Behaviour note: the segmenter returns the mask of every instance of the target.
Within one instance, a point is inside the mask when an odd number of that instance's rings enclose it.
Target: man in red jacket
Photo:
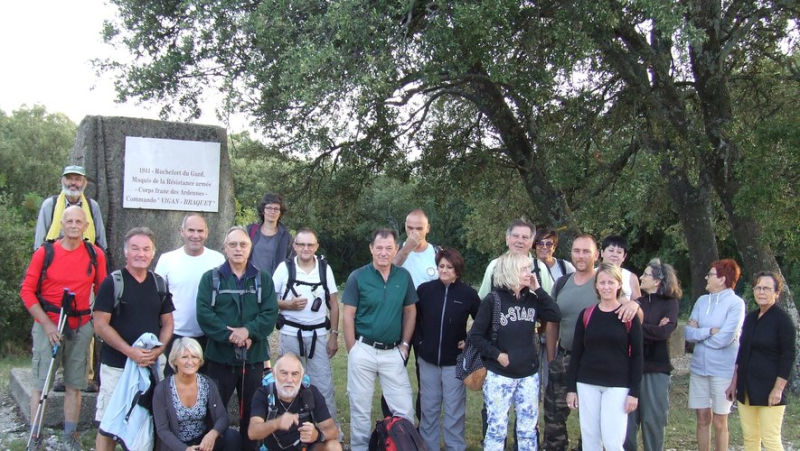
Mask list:
[[[33,346],[32,373],[34,388],[31,398],[31,419],[33,420],[52,356],[52,348],[57,342],[61,343],[55,363],[56,369],[63,360],[66,391],[64,401],[65,449],[80,449],[80,441],[76,430],[80,412],[81,392],[87,385],[87,353],[90,340],[94,333],[91,317],[90,299],[92,291],[96,293],[100,283],[106,276],[106,260],[102,249],[83,240],[83,235],[88,225],[86,214],[80,207],[72,206],[65,209],[61,219],[63,238],[36,250],[28,267],[20,293],[22,299],[35,321],[32,330]],[[64,289],[75,294],[75,301],[62,335],[57,328]],[[52,250],[52,261],[45,267],[46,255]],[[41,444],[41,437],[37,437],[37,442]]]

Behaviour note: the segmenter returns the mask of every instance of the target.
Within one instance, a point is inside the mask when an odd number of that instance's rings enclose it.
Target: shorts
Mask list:
[[[110,401],[116,387],[123,373],[124,369],[109,366],[105,364],[100,364],[100,386],[97,398],[97,402],[95,418],[96,422],[101,422],[106,409]]]
[[[72,339],[63,339],[60,345],[54,362],[53,375],[50,387],[52,388],[55,373],[60,366],[64,366],[64,383],[66,387],[82,390],[87,387],[87,372],[88,366],[87,359],[90,340],[94,335],[93,323],[90,321],[73,331]],[[44,332],[43,326],[39,322],[34,322],[31,333],[33,343],[32,374],[35,389],[41,391],[43,388],[52,357],[53,348]]]
[[[726,415],[730,413],[732,402],[727,399],[725,391],[729,386],[732,379],[728,378],[711,376],[700,376],[693,373],[690,376],[690,380],[688,400],[688,407],[692,409],[704,409],[711,408],[714,414],[721,415]]]

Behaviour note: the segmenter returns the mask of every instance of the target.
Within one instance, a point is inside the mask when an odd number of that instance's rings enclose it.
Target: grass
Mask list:
[[[686,407],[688,391],[688,376],[673,376],[670,398],[671,405],[666,437],[666,450],[696,449],[695,430],[695,413]],[[349,442],[349,402],[347,398],[346,387],[347,361],[345,348],[342,342],[339,351],[332,361],[336,391],[336,401],[345,436],[345,442]],[[480,450],[481,430],[480,411],[483,403],[482,392],[468,391],[467,402],[467,450]],[[795,397],[790,402],[785,414],[783,432],[783,442],[797,448],[800,443],[800,428],[795,427],[800,423],[800,400]],[[8,376],[11,368],[30,365],[29,356],[0,358],[0,389],[6,390],[8,386]],[[730,440],[731,447],[741,449],[742,439],[738,413],[735,409],[729,418]],[[574,444],[580,433],[576,414],[571,414],[568,423],[568,430]],[[380,390],[376,389],[372,410],[373,424],[380,418]],[[95,429],[82,432],[85,449],[93,448]],[[11,443],[8,449],[15,450],[23,450],[25,445],[23,441],[18,440]],[[411,358],[408,369],[412,384],[415,379],[415,364]],[[543,430],[543,409],[540,407],[540,430]]]

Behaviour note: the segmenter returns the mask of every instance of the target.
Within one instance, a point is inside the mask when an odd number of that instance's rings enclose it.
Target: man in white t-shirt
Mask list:
[[[297,232],[293,244],[296,257],[291,257],[278,265],[273,275],[273,280],[278,299],[280,311],[276,327],[280,329],[280,338],[278,354],[292,353],[298,356],[311,380],[312,384],[317,387],[324,397],[331,416],[338,427],[337,412],[334,395],[334,387],[330,360],[338,351],[339,319],[339,308],[336,285],[333,273],[323,256],[316,256],[319,245],[316,233],[311,228],[302,228]]]
[[[204,349],[207,341],[197,321],[196,314],[196,303],[198,288],[202,274],[224,263],[225,257],[219,252],[206,248],[205,243],[208,237],[208,227],[203,217],[195,212],[185,216],[179,231],[185,244],[178,249],[162,254],[157,263],[155,271],[165,279],[173,296],[173,303],[176,309],[173,313],[174,323],[174,330],[172,340],[168,345],[164,354],[169,355],[173,341],[178,338],[189,337],[196,339]],[[164,370],[166,376],[171,375],[174,370],[167,364]],[[205,373],[205,364],[200,371]]]
[[[411,275],[415,288],[424,283],[438,278],[437,266],[435,260],[436,252],[440,248],[426,241],[426,237],[430,230],[428,219],[423,210],[415,209],[406,216],[405,227],[407,238],[395,256],[394,264],[408,270]]]

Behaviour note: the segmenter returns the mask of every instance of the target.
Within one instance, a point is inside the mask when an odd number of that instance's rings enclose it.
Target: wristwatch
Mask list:
[[[318,433],[318,437],[316,441],[318,443],[324,443],[326,440],[324,433],[318,428],[320,427],[315,426],[316,429]]]

